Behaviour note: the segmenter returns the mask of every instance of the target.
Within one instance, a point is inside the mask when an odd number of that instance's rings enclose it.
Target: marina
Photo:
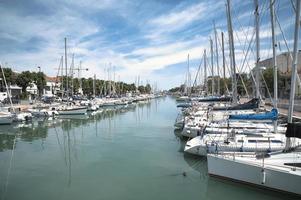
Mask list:
[[[107,109],[100,113],[87,116],[74,116],[62,119],[46,120],[34,120],[30,123],[19,125],[7,125],[1,126],[0,134],[1,138],[0,153],[0,171],[1,199],[81,199],[89,197],[89,199],[99,199],[99,197],[106,199],[162,199],[166,198],[181,199],[185,198],[190,199],[198,198],[209,199],[217,199],[222,198],[230,199],[237,198],[252,199],[256,198],[273,199],[298,199],[297,197],[280,194],[234,183],[221,181],[208,176],[206,159],[188,155],[183,152],[186,140],[181,137],[179,132],[174,132],[173,123],[177,112],[175,99],[170,97],[164,97],[151,100],[145,103],[117,109]]]
[[[301,55],[300,44],[301,0],[203,1],[199,0],[185,1],[115,1],[90,0],[82,1],[35,1],[25,4],[19,0],[0,3],[1,18],[0,39],[0,200],[73,199],[174,199],[202,199],[207,200],[224,199],[239,199],[292,200],[301,198]]]

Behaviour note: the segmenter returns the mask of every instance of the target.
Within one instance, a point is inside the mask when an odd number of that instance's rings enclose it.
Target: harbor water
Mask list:
[[[117,108],[107,108],[102,112],[90,114],[86,116],[68,117],[53,119],[39,119],[27,124],[0,126],[0,200],[45,200],[56,199],[73,200],[126,199],[130,200],[165,199],[181,200],[198,199],[206,200],[223,199],[247,199],[293,199],[293,197],[261,189],[257,189],[240,184],[209,177],[207,173],[207,164],[205,158],[189,156],[183,153],[185,140],[179,137],[179,133],[175,132],[173,125],[178,112],[174,98],[165,97]]]

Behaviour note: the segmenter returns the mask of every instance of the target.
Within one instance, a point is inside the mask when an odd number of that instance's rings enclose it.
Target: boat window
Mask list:
[[[271,141],[267,140],[248,140],[249,143],[270,143],[268,142],[275,143],[284,143],[282,141],[278,140],[269,140]]]
[[[238,140],[238,142],[242,142],[243,144],[244,140]]]
[[[284,143],[282,141],[278,140],[271,140],[272,143]]]
[[[249,143],[266,143],[270,141],[267,140],[248,140]]]

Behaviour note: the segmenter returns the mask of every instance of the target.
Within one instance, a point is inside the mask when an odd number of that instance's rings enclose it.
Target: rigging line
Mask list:
[[[268,93],[269,98],[273,104],[274,108],[275,106],[275,102],[274,102],[269,89],[267,85],[266,81],[263,75],[262,71],[260,71],[260,76],[261,74],[262,80],[263,80]]]
[[[241,75],[241,70],[238,68],[237,67],[238,74],[241,80],[245,91],[248,97],[249,97],[249,94],[245,84]],[[243,49],[242,51],[246,59],[247,56],[244,51]],[[237,37],[240,44],[240,42],[238,36],[238,34]],[[237,34],[237,32],[235,33]]]
[[[259,12],[259,22],[261,23],[262,22],[261,19],[262,15],[261,17],[260,15],[266,14],[267,9],[264,9],[265,3],[261,8],[260,6],[261,10]],[[248,35],[246,33],[239,20],[235,18],[238,22],[238,24],[240,27],[240,28],[245,36],[245,38],[248,38]],[[252,52],[255,57],[255,54],[252,48]],[[237,32],[235,30],[235,32],[237,36]],[[235,17],[237,17],[236,15]],[[266,12],[263,12],[264,11]]]
[[[251,73],[253,80],[255,84],[258,84],[258,83],[256,83],[256,81],[255,80],[253,74]],[[241,43],[237,34],[237,32],[235,32],[238,40],[238,39],[239,43]],[[250,67],[248,61],[247,61],[247,64],[250,69]],[[254,51],[251,51],[254,54]],[[243,50],[243,54],[245,54]],[[245,34],[244,30],[243,33]],[[262,10],[263,10],[263,7],[262,7]],[[266,12],[264,12],[262,15]],[[264,11],[266,11],[265,9]],[[268,90],[268,88],[267,89]],[[262,99],[262,98],[260,97]],[[260,12],[261,13],[261,12]],[[262,21],[261,21],[262,22]],[[251,71],[252,72],[252,71]],[[260,96],[261,96],[261,95]]]
[[[203,63],[203,59],[201,57],[201,60],[196,74],[194,82],[192,87],[196,86],[197,79],[200,72],[200,67],[201,67]]]
[[[223,77],[222,81],[223,80],[225,86],[228,93],[229,95],[229,92],[230,94],[229,89],[226,81]],[[217,37],[218,44],[221,49],[222,49],[221,44],[219,37]],[[224,60],[225,64],[225,65],[229,71],[229,65],[228,67],[227,59]],[[220,74],[222,74],[221,70],[223,69],[218,69],[220,70]]]
[[[250,32],[250,27],[248,27],[248,29],[247,33],[246,33],[239,20],[238,19],[237,15],[236,14],[234,10],[234,17],[235,17],[234,19],[238,22],[239,26],[239,28],[244,34],[246,42],[245,42],[243,46],[243,50],[245,50],[248,43],[247,40],[248,42],[248,34],[246,34]],[[235,30],[235,34],[237,35],[237,33]],[[250,14],[250,18],[251,20],[251,16]],[[239,63],[241,64],[243,63]],[[240,66],[242,65],[238,65]]]
[[[249,97],[249,94],[246,86],[240,73],[242,72],[240,71],[242,70],[238,69],[237,68],[239,76],[241,80],[245,91],[248,97]],[[245,58],[244,60],[246,60],[247,56],[249,51],[247,51],[247,55],[243,49],[242,52]],[[241,41],[239,39],[239,35],[238,37],[237,32],[235,32],[237,38],[239,43],[241,43]],[[253,43],[252,42],[251,40],[249,44]],[[252,40],[253,38],[253,37],[251,38]],[[254,34],[252,35],[254,36]],[[250,45],[249,46],[250,48]]]
[[[226,87],[226,89],[229,95],[229,92],[230,94],[229,90],[226,80],[225,81],[223,77],[223,81]],[[222,49],[221,44],[219,37],[217,37],[217,42],[220,48]],[[225,62],[225,65],[230,72],[228,64],[226,58],[224,62]],[[223,69],[219,68],[218,67],[219,73],[219,74],[223,74],[223,72],[221,70]]]
[[[282,36],[285,43],[285,45],[287,49],[289,55],[292,61],[293,59],[292,54],[290,50],[285,36],[282,28],[281,27],[277,14],[275,12],[275,18],[277,22],[278,26]],[[298,85],[299,83],[299,87],[301,87],[301,82],[299,74],[298,73],[296,74]]]
[[[267,14],[267,11],[269,7],[268,6],[265,10],[264,7],[265,6],[267,5],[265,4],[261,7],[261,11],[259,11],[259,23],[261,26],[262,20],[260,19],[262,19],[264,14]],[[241,24],[239,22],[240,27],[242,30],[242,31],[246,38],[248,38],[248,37],[243,28]],[[251,49],[251,51],[254,57],[255,57],[255,53],[253,49]],[[237,32],[235,30],[235,32],[237,36]],[[239,36],[238,39],[239,41]]]
[[[294,2],[291,0],[290,1],[292,5],[292,7],[295,13],[296,13],[296,8]]]

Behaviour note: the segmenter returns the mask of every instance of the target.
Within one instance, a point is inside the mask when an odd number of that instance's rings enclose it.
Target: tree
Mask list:
[[[30,85],[32,81],[32,76],[31,72],[27,71],[24,71],[19,74],[18,75],[16,79],[16,84],[21,87],[22,87],[22,91],[25,96],[26,96],[27,93],[26,90],[27,87],[30,86]]]
[[[34,84],[36,84],[38,91],[39,96],[41,96],[43,93],[43,91],[46,85],[46,81],[45,76],[43,72],[32,72],[31,75],[32,80]]]
[[[145,92],[149,94],[151,92],[151,88],[150,84],[146,84],[145,88]]]
[[[3,70],[6,80],[8,84],[12,84],[11,85],[16,83],[16,77],[17,77],[16,73],[11,70],[11,68],[3,68]],[[0,75],[0,77],[3,81],[3,76],[1,72]]]

